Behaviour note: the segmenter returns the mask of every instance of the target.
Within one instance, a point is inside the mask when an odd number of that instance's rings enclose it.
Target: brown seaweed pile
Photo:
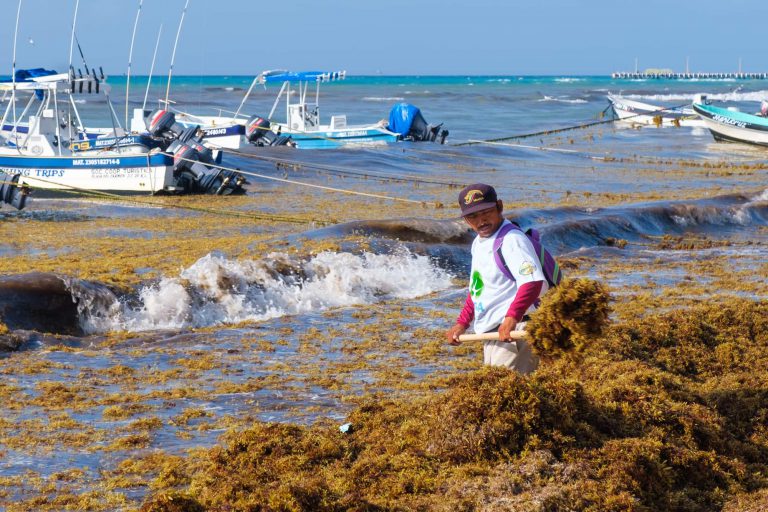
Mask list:
[[[157,491],[142,506],[143,511],[208,510],[301,510],[311,511],[369,510],[658,511],[764,511],[768,493],[768,304],[741,299],[732,301],[661,314],[609,327],[599,342],[586,346],[581,359],[560,358],[527,377],[499,368],[485,368],[446,379],[444,388],[415,399],[392,399],[384,395],[372,395],[348,417],[352,427],[345,433],[327,420],[308,427],[260,422],[245,430],[226,433],[221,446],[165,465],[151,486]]]
[[[584,278],[578,279],[565,279],[556,287],[548,291],[542,299],[541,304],[526,327],[533,350],[540,356],[547,359],[559,356],[572,351],[582,351],[593,340],[601,335],[608,322],[608,316],[610,312],[609,303],[610,298],[605,286],[599,282]]]

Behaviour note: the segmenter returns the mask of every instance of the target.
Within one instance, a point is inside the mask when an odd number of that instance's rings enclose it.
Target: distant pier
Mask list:
[[[734,72],[712,73],[685,73],[663,72],[658,73],[648,72],[615,72],[610,75],[615,79],[701,79],[709,80],[716,79],[730,79],[759,80],[768,79],[768,73],[746,73]]]

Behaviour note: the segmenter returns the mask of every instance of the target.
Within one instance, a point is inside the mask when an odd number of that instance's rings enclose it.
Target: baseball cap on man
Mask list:
[[[496,206],[497,202],[497,195],[495,189],[489,185],[478,183],[467,186],[460,192],[458,200],[462,216],[464,216]]]

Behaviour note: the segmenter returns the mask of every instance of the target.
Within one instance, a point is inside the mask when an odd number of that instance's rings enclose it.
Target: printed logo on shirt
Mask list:
[[[532,275],[535,270],[535,268],[532,262],[528,261],[524,261],[521,265],[519,271],[520,275]]]
[[[479,297],[482,293],[484,287],[484,283],[479,271],[476,270],[472,273],[470,283],[470,293],[473,299]]]

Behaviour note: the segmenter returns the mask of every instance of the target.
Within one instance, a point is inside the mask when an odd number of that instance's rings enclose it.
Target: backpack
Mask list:
[[[550,288],[558,285],[562,279],[563,275],[558,264],[552,255],[544,247],[541,243],[539,234],[537,230],[530,228],[523,232],[522,228],[515,222],[512,222],[503,226],[496,237],[493,247],[495,261],[500,271],[508,278],[513,281],[515,280],[504,259],[501,250],[502,245],[505,235],[511,230],[516,229],[524,233],[532,244],[540,262],[546,280]]]

